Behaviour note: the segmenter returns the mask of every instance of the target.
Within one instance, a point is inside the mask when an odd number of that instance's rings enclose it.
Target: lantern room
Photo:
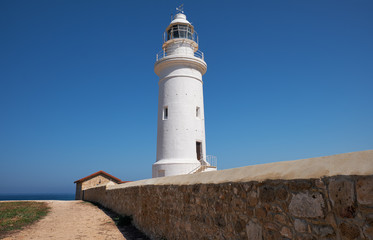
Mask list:
[[[175,17],[174,19],[167,28],[165,34],[165,41],[172,40],[172,39],[181,38],[189,39],[194,41],[197,42],[197,35],[194,31],[194,29],[192,25],[186,20],[186,16],[182,13],[178,13]]]
[[[187,20],[186,15],[182,13],[176,14],[164,33],[163,40],[162,52],[157,54],[157,61],[164,57],[171,55],[180,54],[189,55],[204,59],[203,58],[203,53],[198,50],[198,36],[191,23]]]

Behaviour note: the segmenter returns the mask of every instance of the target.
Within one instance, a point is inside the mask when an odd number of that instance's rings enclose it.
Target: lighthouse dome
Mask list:
[[[189,21],[186,19],[186,15],[182,13],[177,13],[179,14],[176,14],[173,21],[171,21],[170,25],[172,25],[178,23],[187,24],[191,25]]]

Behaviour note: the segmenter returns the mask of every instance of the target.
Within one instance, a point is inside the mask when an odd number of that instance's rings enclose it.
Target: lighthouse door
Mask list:
[[[202,156],[202,143],[197,141],[196,143],[196,147],[197,159],[200,160],[201,160]]]

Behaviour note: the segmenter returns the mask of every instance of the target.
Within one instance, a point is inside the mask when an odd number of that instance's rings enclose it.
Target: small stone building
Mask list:
[[[127,182],[129,181],[122,181],[122,180],[111,175],[101,170],[88,176],[78,180],[73,183],[76,183],[76,192],[75,199],[78,200],[82,200],[84,196],[82,195],[85,193],[82,191],[88,188],[103,184],[109,185],[112,184],[118,184]]]

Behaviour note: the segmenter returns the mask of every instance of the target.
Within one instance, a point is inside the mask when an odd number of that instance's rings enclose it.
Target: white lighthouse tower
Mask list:
[[[193,27],[181,10],[179,11],[166,29],[164,36],[163,50],[157,56],[154,71],[159,77],[158,121],[157,138],[157,154],[156,161],[153,165],[152,173],[153,177],[159,177],[186,174],[209,170],[214,170],[206,160],[205,126],[204,117],[203,84],[202,77],[205,73],[207,69],[207,65],[204,60],[204,56],[202,52],[198,50],[198,37]]]

